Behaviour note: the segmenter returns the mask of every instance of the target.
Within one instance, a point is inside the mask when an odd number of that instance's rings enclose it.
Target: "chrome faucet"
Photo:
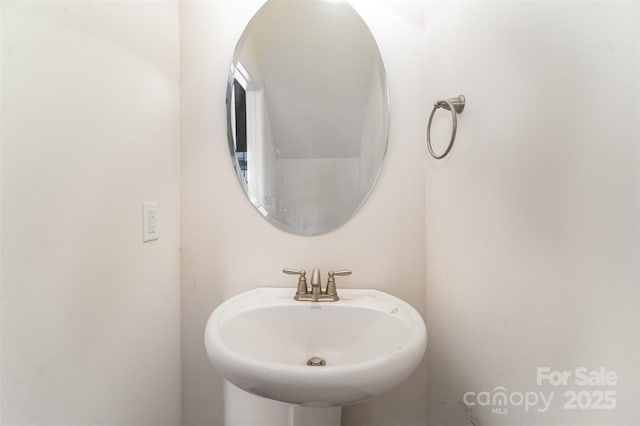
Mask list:
[[[306,279],[306,271],[288,268],[282,270],[287,274],[299,275],[297,290],[294,299],[300,301],[310,301],[314,302],[329,301],[335,301],[339,300],[336,287],[334,275],[342,276],[351,275],[352,271],[348,270],[329,271],[326,288],[323,291],[321,284],[321,275],[318,268],[313,268],[311,276],[311,291],[308,289]]]

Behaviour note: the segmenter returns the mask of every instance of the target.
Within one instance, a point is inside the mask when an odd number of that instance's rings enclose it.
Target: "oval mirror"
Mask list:
[[[303,1],[269,0],[251,19],[237,45],[230,70],[227,91],[227,134],[230,151],[238,178],[247,196],[260,213],[272,224],[285,231],[300,235],[316,235],[331,231],[348,221],[363,203],[372,189],[381,167],[386,149],[389,123],[388,100],[383,62],[375,41],[369,29],[354,9],[344,1],[313,0]]]

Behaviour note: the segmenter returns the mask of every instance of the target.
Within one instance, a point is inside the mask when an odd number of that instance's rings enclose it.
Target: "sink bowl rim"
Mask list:
[[[216,307],[208,319],[205,334],[205,344],[208,356],[212,363],[219,368],[218,362],[228,369],[242,364],[242,368],[249,369],[258,376],[269,376],[271,381],[288,382],[293,379],[312,374],[315,381],[334,381],[336,377],[346,378],[350,375],[361,376],[363,371],[377,369],[391,362],[395,365],[406,359],[415,358],[419,353],[419,359],[410,361],[412,364],[420,361],[424,355],[427,342],[426,326],[421,316],[409,303],[388,293],[374,289],[339,289],[341,299],[335,302],[293,301],[295,289],[279,287],[257,287],[229,298]],[[373,295],[387,304],[391,301],[401,309],[401,315],[395,318],[405,323],[410,322],[407,326],[413,330],[402,348],[362,361],[336,365],[329,363],[327,366],[312,368],[304,364],[295,364],[260,360],[235,351],[226,344],[218,330],[225,320],[251,310],[270,308],[276,309],[281,306],[303,307],[308,306],[355,307],[379,312],[385,315],[389,313],[367,303],[363,296]],[[262,293],[268,293],[269,299],[243,309],[239,309],[234,313],[227,310],[242,298],[249,298],[254,292],[256,296]],[[277,372],[279,376],[274,378],[270,373]]]

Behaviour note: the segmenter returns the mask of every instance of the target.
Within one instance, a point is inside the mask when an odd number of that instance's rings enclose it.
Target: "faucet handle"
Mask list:
[[[335,280],[334,276],[338,275],[339,276],[344,276],[351,275],[353,271],[344,269],[346,270],[330,271],[328,273],[328,279],[326,289],[326,295],[327,295],[333,298],[333,300],[339,300],[336,287]]]
[[[306,270],[298,270],[290,268],[285,268],[281,271],[286,274],[299,275],[299,279],[298,281],[296,294],[294,298],[298,298],[300,295],[304,295],[308,293],[306,278]]]
[[[291,268],[283,268],[282,272],[286,274],[297,275],[304,276],[306,275],[306,271],[302,270],[299,270]]]

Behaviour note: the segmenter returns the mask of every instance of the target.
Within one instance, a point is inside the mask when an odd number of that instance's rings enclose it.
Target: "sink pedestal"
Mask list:
[[[337,407],[319,408],[315,407],[295,406],[289,406],[289,421],[288,426],[341,426],[341,415],[342,407]]]
[[[224,385],[224,426],[243,426],[250,425],[273,426],[340,426],[342,407],[310,407],[293,405],[257,396],[246,392],[225,380]]]

